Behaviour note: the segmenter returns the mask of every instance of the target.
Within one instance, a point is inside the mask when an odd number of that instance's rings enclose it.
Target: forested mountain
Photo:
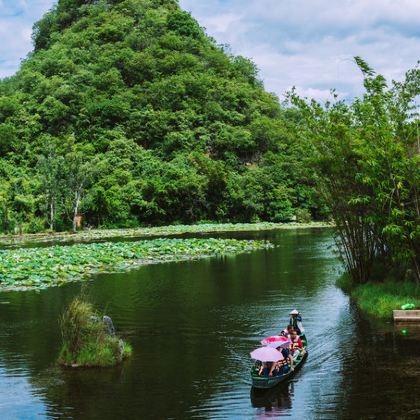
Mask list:
[[[211,220],[219,221],[290,220],[295,214],[318,217],[320,212],[311,177],[303,168],[305,145],[295,132],[296,111],[282,109],[277,97],[265,91],[254,64],[246,58],[229,55],[209,37],[192,17],[181,9],[175,0],[136,0],[114,1],[62,0],[33,27],[34,50],[23,62],[16,75],[0,83],[0,218],[2,231],[35,231],[49,228],[58,230],[70,227],[75,213],[83,214],[85,222],[98,226],[126,226]]]

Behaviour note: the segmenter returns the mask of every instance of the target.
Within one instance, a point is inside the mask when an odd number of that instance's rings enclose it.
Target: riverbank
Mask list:
[[[237,223],[207,224],[185,225],[175,225],[155,227],[136,228],[124,229],[99,229],[83,230],[75,233],[69,232],[45,233],[17,235],[6,235],[0,236],[0,245],[17,245],[27,242],[43,243],[48,242],[91,242],[105,240],[131,238],[168,237],[192,233],[205,234],[228,232],[250,232],[268,230],[287,229],[318,228],[331,227],[331,224],[324,222],[298,223],[280,223],[262,222],[260,223]]]
[[[83,244],[56,246],[41,248],[25,248],[0,250],[0,291],[38,289],[61,285],[71,282],[80,280],[95,273],[104,272],[126,271],[141,265],[165,262],[195,259],[221,255],[237,254],[272,247],[273,245],[266,241],[223,239],[155,239],[145,241]]]
[[[353,298],[360,309],[367,314],[377,318],[388,319],[392,318],[392,311],[396,309],[401,309],[401,306],[407,303],[411,303],[415,304],[417,308],[420,308],[420,287],[412,282],[408,282],[386,281],[382,283],[376,283],[370,282],[361,286],[352,287],[347,277],[343,276],[337,280],[337,286],[341,288]]]

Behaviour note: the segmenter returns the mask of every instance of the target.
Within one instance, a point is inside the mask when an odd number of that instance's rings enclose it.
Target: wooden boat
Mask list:
[[[258,375],[258,367],[254,366],[251,371],[252,386],[256,388],[263,389],[267,389],[272,388],[292,378],[300,369],[305,362],[308,356],[307,346],[305,346],[306,353],[303,356],[298,358],[294,363],[294,371],[289,370],[289,372],[283,375],[280,375],[268,377],[263,377]]]

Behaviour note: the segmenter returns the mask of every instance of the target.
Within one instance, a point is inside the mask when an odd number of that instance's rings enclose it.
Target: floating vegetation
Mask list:
[[[92,303],[83,295],[74,298],[64,313],[61,320],[61,329],[63,342],[59,357],[59,364],[70,367],[104,367],[113,366],[121,362],[132,355],[132,347],[120,338],[116,336],[114,327],[111,318],[105,316],[102,318],[95,310]]]
[[[280,223],[262,222],[260,223],[228,223],[218,224],[176,225],[158,227],[142,228],[118,229],[99,229],[85,230],[75,233],[64,232],[58,233],[36,234],[32,234],[17,236],[0,236],[0,245],[6,245],[21,244],[27,242],[39,243],[56,242],[92,242],[100,240],[116,238],[151,237],[162,237],[173,236],[191,233],[196,233],[201,234],[223,232],[236,232],[240,231],[247,232],[267,230],[326,227],[331,225],[323,222],[299,223]]]
[[[272,247],[271,243],[264,241],[251,241],[228,239],[213,239],[160,239],[131,242],[111,242],[48,247],[44,248],[28,248],[0,250],[0,290],[35,288],[40,289],[79,280],[86,276],[99,272],[122,271],[144,264],[191,259],[228,254],[234,254]]]

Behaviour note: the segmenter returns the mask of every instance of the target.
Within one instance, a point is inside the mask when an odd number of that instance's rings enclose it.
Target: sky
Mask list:
[[[300,94],[320,100],[325,100],[333,87],[343,97],[353,97],[362,91],[362,77],[353,60],[354,55],[361,56],[369,65],[389,79],[401,80],[407,70],[414,67],[420,58],[420,0],[180,0],[181,6],[192,14],[207,31],[219,44],[229,44],[232,52],[252,59],[257,65],[266,88],[280,97],[294,85]],[[54,4],[55,0],[0,0],[0,78],[12,75],[18,69],[20,61],[32,49],[31,36],[32,25]]]

